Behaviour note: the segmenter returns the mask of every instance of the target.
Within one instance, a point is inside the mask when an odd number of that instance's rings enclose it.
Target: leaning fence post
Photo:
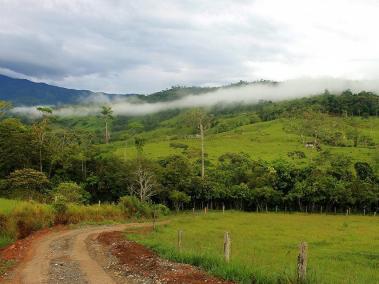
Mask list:
[[[306,242],[302,242],[299,247],[299,254],[297,260],[297,278],[299,283],[301,283],[305,282],[306,278],[307,267],[308,251],[308,246]]]
[[[183,232],[182,230],[178,230],[178,233],[177,246],[180,253],[182,246],[182,236]]]
[[[229,262],[230,260],[230,255],[231,241],[230,236],[228,232],[225,232],[224,235],[224,258],[225,262]]]

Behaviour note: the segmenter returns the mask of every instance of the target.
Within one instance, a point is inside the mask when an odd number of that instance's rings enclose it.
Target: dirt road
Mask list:
[[[121,231],[129,227],[137,227],[150,226],[147,224],[129,224],[109,226],[88,227],[65,231],[55,232],[47,235],[42,239],[34,243],[29,251],[25,259],[10,275],[5,281],[5,283],[20,283],[24,284],[45,283],[93,283],[97,284],[116,283],[112,278],[96,260],[90,256],[85,240],[89,238],[94,238],[101,233],[115,231]]]
[[[17,252],[20,248],[23,252],[16,267],[4,277],[2,283],[31,284],[47,283],[52,284],[81,284],[85,283],[102,284],[146,284],[165,283],[169,284],[188,283],[229,284],[230,282],[218,279],[195,267],[189,265],[171,262],[161,258],[150,250],[132,241],[127,240],[121,231],[125,230],[143,233],[151,232],[152,223],[132,223],[120,225],[83,227],[71,230],[64,228],[57,228],[53,231],[41,231],[29,239],[22,240],[17,244],[11,246],[6,252]],[[168,222],[159,222],[163,224]]]

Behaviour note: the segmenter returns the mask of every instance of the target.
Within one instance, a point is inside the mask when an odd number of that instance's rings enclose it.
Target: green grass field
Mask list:
[[[157,232],[146,235],[128,235],[132,238],[154,249],[164,256],[174,260],[186,262],[201,266],[212,273],[226,278],[248,283],[253,279],[258,283],[291,283],[295,279],[296,263],[299,242],[304,241],[308,242],[309,248],[308,277],[310,283],[379,283],[379,218],[372,216],[349,216],[258,213],[229,212],[225,214],[213,212],[206,215],[202,214],[183,214],[173,217],[169,225],[159,228]],[[223,235],[225,231],[230,232],[232,241],[231,258],[231,263],[226,265],[222,259],[223,249]],[[177,230],[183,230],[183,245],[181,254],[176,250]]]
[[[279,159],[290,160],[294,163],[300,166],[308,163],[312,159],[318,155],[317,151],[313,149],[308,149],[301,143],[298,135],[289,133],[284,130],[287,120],[285,119],[263,122],[242,126],[230,131],[216,134],[210,134],[206,136],[205,143],[206,152],[210,161],[216,161],[218,157],[227,152],[233,152],[237,153],[242,152],[248,153],[254,159],[261,159],[269,161]],[[182,153],[180,149],[175,149],[170,147],[171,142],[188,144],[189,148],[195,151],[200,151],[200,143],[199,139],[179,139],[171,140],[166,127],[164,133],[158,133],[154,132],[155,140],[150,140],[151,133],[147,132],[141,135],[147,137],[147,142],[144,148],[144,152],[145,156],[155,159],[174,154]],[[329,149],[331,153],[339,153],[349,156],[355,161],[366,161],[371,163],[375,163],[374,159],[379,155],[379,151],[378,147],[374,148],[358,147],[335,147],[322,145],[323,150]],[[136,150],[131,140],[126,147],[124,142],[117,141],[108,145],[100,145],[105,153],[111,153],[119,157],[125,157],[129,159],[136,157]],[[372,118],[365,120],[358,118],[359,128],[361,132],[372,137],[375,142],[379,144],[379,118]],[[302,151],[306,154],[306,159],[297,159],[293,160],[288,156],[288,152],[297,150]]]

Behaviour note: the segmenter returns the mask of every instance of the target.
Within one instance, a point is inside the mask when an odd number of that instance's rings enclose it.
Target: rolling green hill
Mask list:
[[[218,157],[227,152],[243,152],[248,153],[253,159],[274,160],[279,159],[290,160],[299,165],[305,164],[319,154],[317,150],[310,148],[306,148],[297,134],[291,133],[285,130],[290,120],[284,118],[266,122],[259,122],[238,127],[232,130],[221,133],[209,133],[205,139],[205,147],[210,161],[215,161]],[[163,127],[155,130],[140,133],[139,135],[146,138],[146,144],[144,148],[144,154],[148,157],[155,159],[172,154],[179,154],[184,152],[181,148],[169,147],[174,143],[185,144],[189,146],[186,152],[194,159],[199,157],[200,147],[200,139],[196,138],[176,138],[174,128]],[[355,160],[367,161],[371,163],[375,162],[375,158],[379,153],[378,147],[342,147],[326,145],[321,145],[322,150],[328,150],[332,153],[339,153],[350,156]],[[126,141],[118,141],[114,142],[109,145],[101,145],[104,152],[111,153],[120,157],[135,158],[136,154],[136,150],[133,144],[133,140],[130,139]],[[359,129],[361,132],[371,136],[377,144],[379,141],[379,118],[364,119],[356,118],[355,120],[359,125]],[[300,151],[305,153],[305,159],[289,157],[289,152]],[[342,118],[333,118],[336,120],[342,120]]]

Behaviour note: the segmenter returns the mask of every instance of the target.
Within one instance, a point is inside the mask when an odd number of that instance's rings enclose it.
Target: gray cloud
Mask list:
[[[104,0],[62,0],[58,1],[38,0],[0,0],[0,70],[4,69],[38,81],[43,81],[67,87],[119,93],[136,92],[150,93],[176,84],[195,85],[223,84],[239,80],[272,79],[283,80],[307,75],[314,76],[326,75],[353,78],[373,78],[379,75],[379,68],[370,60],[377,57],[379,42],[372,36],[379,21],[370,14],[379,10],[378,5],[369,0],[334,1],[327,6],[315,0],[306,1],[296,0],[283,1],[269,0],[222,0],[218,1],[178,0],[155,1],[151,0],[132,1]],[[356,11],[354,27],[348,25],[352,15]],[[342,4],[347,12],[341,14],[339,9]]]

